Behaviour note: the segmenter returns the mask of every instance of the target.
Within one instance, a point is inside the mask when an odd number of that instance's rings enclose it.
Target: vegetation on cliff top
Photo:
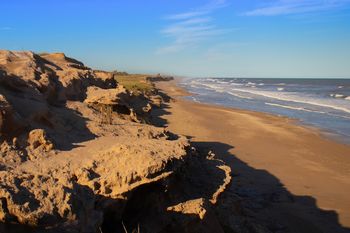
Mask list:
[[[115,78],[119,84],[123,85],[126,89],[126,90],[131,91],[135,94],[147,94],[152,93],[155,89],[154,84],[146,79],[149,77],[147,75],[139,74],[138,74],[117,73],[116,75],[115,73]]]

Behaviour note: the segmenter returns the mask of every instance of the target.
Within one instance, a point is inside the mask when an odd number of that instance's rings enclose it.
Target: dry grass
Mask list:
[[[140,233],[140,229],[139,224],[136,230],[135,228],[131,233]],[[122,223],[123,228],[124,232],[124,233],[128,233],[128,232],[123,222]],[[100,233],[103,233],[102,228],[101,230],[101,226],[99,229]]]
[[[46,52],[42,52],[37,54],[40,56],[45,56],[50,54]]]
[[[139,224],[136,230],[135,228],[131,233],[140,233],[140,229]],[[122,225],[125,232],[123,233],[128,233],[128,232],[123,222],[122,221]]]
[[[134,74],[126,74],[120,75],[116,74],[115,77],[118,83],[119,83],[125,87],[128,91],[131,91],[135,93],[135,94],[140,93],[146,94],[151,92],[154,91],[154,85],[150,82],[147,79],[148,75]]]

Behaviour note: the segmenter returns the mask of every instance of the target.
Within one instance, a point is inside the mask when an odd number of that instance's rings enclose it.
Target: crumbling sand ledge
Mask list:
[[[0,194],[0,233],[23,232],[123,232],[123,223],[130,231],[139,226],[142,232],[222,232],[222,228],[212,208],[231,180],[231,170],[222,160],[218,160],[215,155],[202,153],[196,150],[185,136],[172,134],[163,128],[155,127],[147,123],[156,122],[157,116],[151,116],[152,109],[160,109],[165,101],[170,100],[164,95],[160,96],[155,89],[151,94],[130,92],[117,83],[113,73],[92,70],[81,63],[60,53],[39,55],[31,52],[22,52],[0,51]]]

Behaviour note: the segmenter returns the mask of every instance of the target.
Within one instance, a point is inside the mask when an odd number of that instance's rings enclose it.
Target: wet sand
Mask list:
[[[157,87],[174,99],[165,107],[160,124],[169,127],[170,131],[191,137],[195,144],[212,150],[229,164],[237,177],[232,180],[231,191],[237,190],[237,186],[246,186],[258,191],[263,194],[273,192],[280,185],[293,196],[293,203],[284,202],[282,201],[260,209],[256,214],[256,218],[264,218],[267,214],[279,220],[295,232],[345,232],[349,232],[350,222],[350,146],[335,141],[326,137],[316,130],[296,124],[293,120],[287,118],[255,112],[197,103],[182,99],[187,93],[173,82],[157,82]]]

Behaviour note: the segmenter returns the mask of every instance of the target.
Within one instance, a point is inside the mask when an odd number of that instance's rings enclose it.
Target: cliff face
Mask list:
[[[0,51],[0,232],[118,232],[123,230],[123,223],[129,230],[140,226],[143,232],[215,232],[222,232],[221,226],[211,209],[230,181],[230,169],[221,161],[214,158],[197,152],[185,137],[169,133],[164,129],[141,123],[150,122],[150,112],[161,105],[162,97],[156,96],[134,95],[117,83],[113,73],[92,70],[83,64],[60,53],[38,55],[31,52],[22,52]]]

